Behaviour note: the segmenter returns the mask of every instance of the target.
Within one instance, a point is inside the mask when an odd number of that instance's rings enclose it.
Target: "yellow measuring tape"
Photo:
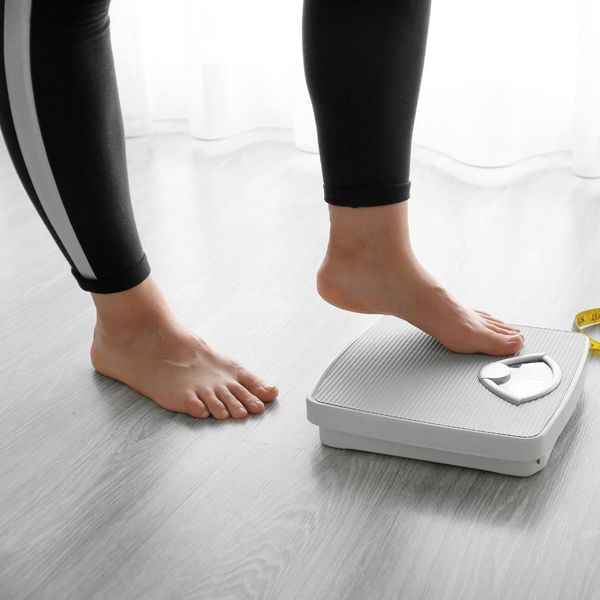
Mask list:
[[[590,309],[584,310],[576,314],[573,325],[573,330],[587,335],[583,328],[591,325],[600,324],[600,308],[594,308]],[[590,340],[590,349],[593,350],[600,351],[600,341],[588,336]]]

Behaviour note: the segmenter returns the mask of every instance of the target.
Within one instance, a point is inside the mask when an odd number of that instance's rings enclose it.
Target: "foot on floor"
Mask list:
[[[234,361],[211,348],[207,342],[184,327],[173,318],[145,323],[132,323],[114,330],[99,321],[96,325],[91,350],[91,358],[94,368],[102,374],[122,382],[150,398],[163,408],[201,418],[212,416],[217,419],[243,419],[250,413],[263,412],[265,404],[276,399],[279,390],[274,386],[269,388],[267,383]]]

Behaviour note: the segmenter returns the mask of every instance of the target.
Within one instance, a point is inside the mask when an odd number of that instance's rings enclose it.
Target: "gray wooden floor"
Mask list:
[[[215,346],[279,385],[282,396],[262,414],[240,422],[200,421],[161,410],[145,397],[93,371],[88,357],[94,311],[88,295],[80,291],[17,180],[3,148],[0,163],[0,599],[174,598],[346,599],[419,598],[598,598],[600,589],[600,357],[590,358],[585,397],[560,439],[549,464],[538,476],[521,479],[409,460],[321,447],[316,428],[305,419],[305,394],[339,350],[378,317],[336,310],[317,297],[313,279],[325,249],[329,220],[322,198],[318,157],[296,151],[286,130],[260,130],[218,142],[200,142],[177,132],[128,141],[130,176],[138,224],[154,275],[182,319]],[[413,151],[411,224],[414,246],[423,263],[463,301],[513,323],[569,329],[576,310],[600,305],[600,182],[572,177],[567,153],[539,157],[502,169],[472,169],[420,147]]]

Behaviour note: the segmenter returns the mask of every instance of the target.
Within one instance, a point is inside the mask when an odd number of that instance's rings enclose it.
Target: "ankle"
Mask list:
[[[375,268],[386,270],[398,269],[403,270],[414,267],[418,264],[418,260],[412,249],[410,242],[400,240],[374,236],[369,239],[359,238],[352,239],[332,232],[329,239],[324,263],[342,266],[346,265],[371,269]]]
[[[414,258],[408,228],[407,201],[390,205],[369,207],[353,208],[329,206],[330,220],[330,235],[327,253],[332,258],[359,260],[363,259],[376,262],[383,260],[403,261]]]
[[[123,333],[143,327],[153,326],[174,321],[174,316],[165,298],[157,284],[152,278],[148,278],[138,285],[125,291],[108,294],[92,294],[97,311],[97,320],[96,329],[102,333],[112,334]]]

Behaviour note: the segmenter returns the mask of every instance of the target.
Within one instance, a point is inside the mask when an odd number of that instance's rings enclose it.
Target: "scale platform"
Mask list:
[[[573,412],[582,394],[590,339],[582,333],[518,325],[525,338],[524,347],[516,355],[497,357],[481,354],[460,354],[449,351],[433,338],[405,321],[393,316],[382,316],[344,349],[327,368],[307,396],[307,416],[309,421],[319,427],[321,443],[332,447],[367,451],[479,469],[517,476],[529,476],[544,468],[559,436]]]

